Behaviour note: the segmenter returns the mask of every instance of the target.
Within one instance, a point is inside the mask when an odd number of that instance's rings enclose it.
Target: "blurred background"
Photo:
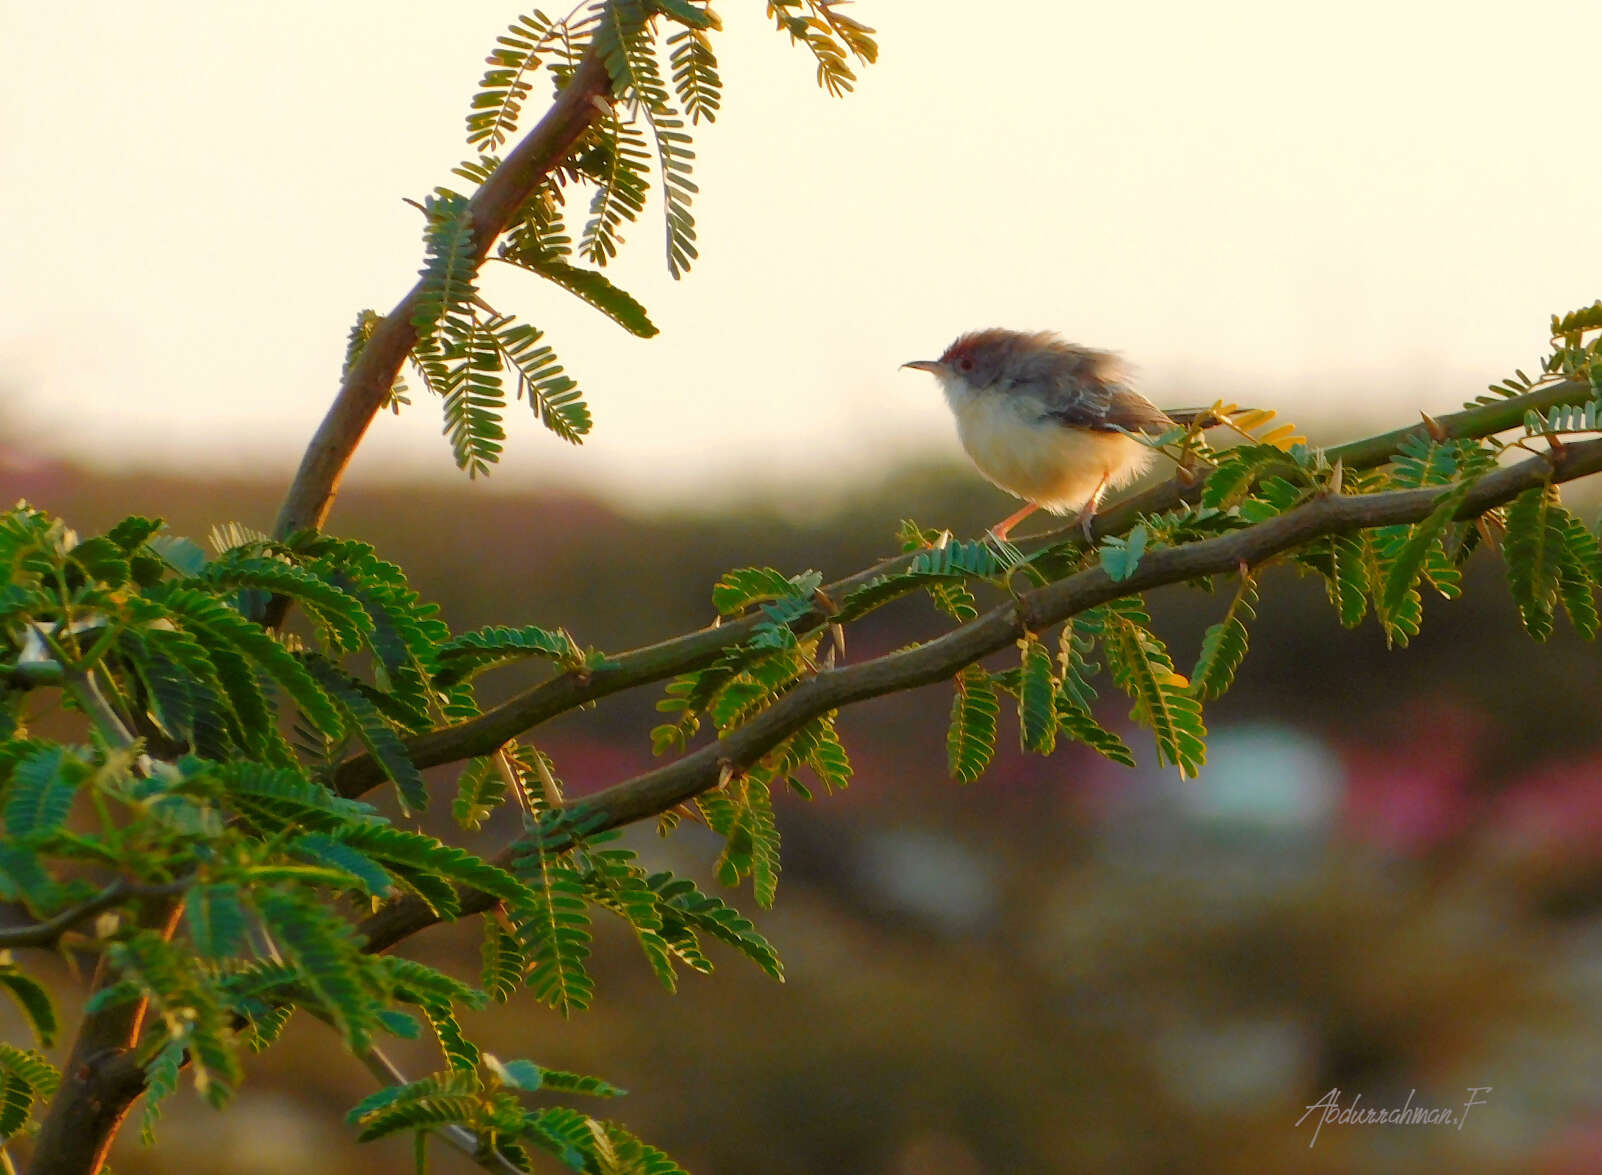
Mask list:
[[[664,335],[643,343],[514,274],[487,278],[490,299],[542,326],[588,392],[597,432],[572,450],[513,413],[506,461],[486,484],[455,475],[431,402],[378,421],[349,475],[329,528],[377,544],[458,627],[538,622],[617,651],[708,623],[710,584],[731,565],[847,573],[892,552],[899,517],[975,535],[1013,507],[960,462],[948,418],[928,377],[894,370],[977,325],[1047,328],[1127,353],[1161,403],[1233,399],[1274,407],[1327,443],[1450,409],[1546,350],[1546,318],[1595,299],[1602,160],[1576,149],[1571,118],[1594,101],[1587,70],[1561,68],[1562,46],[1595,43],[1602,14],[1592,3],[1535,3],[1473,15],[1448,4],[1138,6],[865,1],[851,11],[879,29],[883,55],[847,101],[830,101],[755,5],[724,4],[725,115],[697,135],[701,262],[684,284],[662,273],[659,226],[648,209],[614,275],[646,302]],[[1126,734],[1143,767],[1125,771],[1071,745],[1047,760],[1006,752],[976,786],[944,777],[945,685],[885,699],[841,716],[858,777],[844,795],[780,805],[786,868],[774,911],[730,895],[781,948],[789,973],[780,987],[735,957],[662,993],[619,926],[598,926],[596,1008],[567,1022],[522,999],[479,1018],[500,1054],[599,1074],[633,1092],[609,1111],[699,1174],[987,1175],[1004,1172],[1592,1172],[1601,1169],[1602,975],[1602,662],[1564,627],[1543,646],[1522,635],[1496,560],[1479,555],[1461,602],[1432,601],[1413,647],[1388,653],[1376,629],[1340,630],[1317,584],[1271,573],[1238,686],[1209,709],[1210,766],[1182,786],[1109,696],[1099,717]],[[136,509],[197,538],[230,519],[265,529],[332,389],[355,310],[393,305],[418,266],[418,216],[400,201],[448,180],[483,53],[516,10],[500,3],[235,6],[0,3],[9,56],[0,91],[8,142],[0,208],[0,497],[26,497],[89,533]],[[264,1057],[226,1116],[174,1098],[154,1152],[122,1139],[117,1170],[257,1173],[404,1169],[405,1145],[356,1148],[339,1119],[372,1080],[309,1023]],[[556,721],[539,734],[575,793],[647,768],[655,690]],[[1453,1107],[1489,1086],[1462,1127],[1324,1127],[1313,1147],[1309,1104]],[[1182,667],[1226,601],[1176,588],[1150,601]],[[929,606],[906,600],[853,632],[853,659],[937,632]],[[704,876],[717,847],[687,824],[670,838],[630,837],[652,863]],[[430,934],[409,949],[466,977],[478,959],[473,930]],[[488,680],[487,701],[525,681]]]

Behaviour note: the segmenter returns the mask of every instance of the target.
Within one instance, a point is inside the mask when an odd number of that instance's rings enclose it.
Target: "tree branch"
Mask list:
[[[727,650],[747,640],[764,617],[752,615],[618,655],[602,667],[565,673],[534,686],[473,719],[404,739],[407,755],[421,769],[491,753],[507,741],[560,714],[615,693],[705,667]],[[1440,435],[1456,438],[1490,435],[1520,425],[1527,411],[1587,402],[1597,394],[1589,385],[1565,380],[1516,397],[1438,417],[1434,423]],[[1151,487],[1096,516],[1094,529],[1098,537],[1128,531],[1142,515],[1163,512],[1200,496],[1201,483],[1185,487],[1172,480]],[[1429,426],[1422,423],[1329,448],[1325,455],[1354,470],[1385,464],[1409,436],[1428,435]],[[333,775],[334,788],[346,797],[358,796],[383,782],[385,775],[376,760],[364,753],[342,762]],[[837,601],[877,578],[903,570],[913,555],[896,556],[821,589],[824,596]],[[799,632],[829,619],[821,606],[792,622]],[[1034,537],[1055,542],[1082,541],[1077,523],[1063,530]]]
[[[104,1008],[86,1015],[62,1071],[62,1081],[42,1120],[28,1171],[29,1175],[89,1175],[100,1170],[121,1123],[134,1101],[144,1092],[146,1079],[136,1051],[147,1007],[145,999]],[[184,904],[175,896],[154,897],[143,921],[160,926],[164,937],[171,938]],[[104,959],[97,969],[94,990],[102,988],[107,974]]]
[[[368,428],[386,400],[395,379],[418,337],[411,319],[422,289],[420,281],[378,325],[345,378],[331,407],[310,442],[278,516],[274,532],[280,539],[306,528],[319,528],[327,518],[343,472]],[[474,234],[474,261],[481,262],[495,239],[506,229],[514,213],[605,109],[611,83],[604,61],[592,46],[543,118],[486,180],[468,203]]]
[[[851,666],[820,671],[750,721],[712,743],[673,762],[573,802],[565,809],[569,825],[594,833],[654,817],[716,786],[726,770],[747,768],[813,719],[846,705],[948,679],[960,669],[1016,642],[1027,631],[1040,631],[1104,602],[1207,575],[1232,572],[1243,564],[1253,566],[1315,538],[1422,520],[1456,484],[1363,495],[1328,495],[1243,530],[1146,554],[1130,577],[1118,582],[1096,566],[1026,593],[930,642]],[[1468,490],[1455,518],[1476,517],[1539,485],[1566,481],[1602,471],[1601,439],[1567,446],[1485,475]],[[360,925],[369,950],[380,951],[437,921],[430,908],[417,899],[405,899],[378,911]],[[496,900],[480,892],[463,893],[463,914],[489,909]],[[518,846],[515,842],[494,858],[507,865]]]

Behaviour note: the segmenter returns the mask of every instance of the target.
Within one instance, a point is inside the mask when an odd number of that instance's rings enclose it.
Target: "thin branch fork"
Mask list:
[[[91,898],[38,923],[0,930],[0,950],[27,948],[54,948],[63,935],[104,911],[132,900],[172,897],[182,893],[193,883],[191,877],[169,883],[157,884],[142,884],[123,879],[112,882]]]
[[[621,691],[706,667],[727,650],[749,639],[762,616],[753,615],[618,655],[604,665],[562,675],[540,683],[472,719],[404,739],[407,754],[418,767],[427,768],[491,753],[505,742],[562,713]],[[1583,403],[1597,395],[1588,384],[1565,381],[1502,400],[1324,450],[1328,459],[1350,469],[1372,468],[1386,463],[1413,436],[1433,436],[1438,439],[1487,436],[1520,425],[1529,410],[1545,411],[1557,405]],[[1157,485],[1098,515],[1093,524],[1097,537],[1128,531],[1142,515],[1163,512],[1200,497],[1201,484],[1183,486],[1172,480]],[[377,761],[364,752],[341,763],[333,777],[334,788],[345,797],[356,797],[381,784],[385,777]],[[914,555],[895,556],[821,589],[825,597],[838,601],[872,580],[904,570]],[[1036,539],[1082,541],[1077,524]],[[816,608],[793,622],[798,631],[828,619]]]
[[[674,762],[570,803],[566,810],[571,826],[598,832],[654,817],[716,786],[726,770],[746,768],[818,716],[853,703],[946,680],[962,668],[1011,645],[1025,634],[1025,616],[1033,627],[1046,628],[1103,603],[1171,584],[1254,566],[1316,538],[1423,520],[1456,484],[1355,496],[1327,495],[1251,527],[1204,541],[1148,552],[1128,579],[1116,581],[1096,566],[1027,593],[927,643],[855,665],[820,671],[740,728]],[[1602,442],[1599,438],[1488,473],[1469,489],[1454,518],[1475,518],[1530,489],[1602,472]],[[379,910],[360,925],[370,951],[382,951],[437,920],[431,910],[417,899],[405,899]],[[494,905],[493,897],[475,891],[462,893],[462,913],[480,912]],[[518,847],[515,841],[494,858],[507,865]]]

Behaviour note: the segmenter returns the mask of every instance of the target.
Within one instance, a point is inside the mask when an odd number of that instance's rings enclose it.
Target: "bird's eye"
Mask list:
[[[964,373],[971,373],[974,368],[974,359],[970,356],[965,355],[960,357],[956,360],[954,365],[957,371]]]

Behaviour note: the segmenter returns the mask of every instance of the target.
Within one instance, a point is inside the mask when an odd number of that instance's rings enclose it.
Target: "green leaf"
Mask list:
[[[693,124],[714,122],[721,103],[721,82],[717,72],[717,61],[710,42],[698,29],[685,28],[670,36],[666,42],[669,53],[669,63],[675,92],[685,112]]]
[[[972,593],[963,583],[932,579],[924,586],[938,610],[963,624],[978,615],[977,603]],[[903,519],[897,531],[904,553],[945,548],[952,545],[949,531],[922,528],[911,519]],[[976,553],[965,553],[961,558],[982,562],[986,569],[982,574],[991,574],[994,556],[987,543],[970,544],[980,549]]]
[[[52,911],[65,901],[64,888],[44,867],[37,852],[7,837],[0,837],[0,895],[6,899],[20,901],[36,912]]]
[[[304,828],[325,831],[344,828],[354,822],[366,822],[373,819],[375,810],[367,804],[338,796],[326,786],[295,770],[274,768],[246,761],[236,761],[215,767],[215,774],[224,787],[226,801],[252,822],[269,831]]]
[[[224,605],[213,597],[195,589],[163,584],[151,590],[148,597],[164,606],[170,617],[190,630],[210,648],[215,659],[218,650],[235,650],[256,668],[278,683],[295,702],[305,716],[321,730],[333,733],[343,730],[340,715],[328,696],[313,678],[302,661],[259,626]]]
[[[185,1056],[183,1041],[175,1039],[166,1044],[145,1065],[145,1092],[143,1112],[141,1118],[141,1142],[147,1146],[155,1144],[154,1130],[165,1102],[177,1089]]]
[[[1388,647],[1405,646],[1419,632],[1422,621],[1422,601],[1419,593],[1410,581],[1402,585],[1402,577],[1398,575],[1396,593],[1388,595],[1386,589],[1392,582],[1392,573],[1406,547],[1412,528],[1405,524],[1379,527],[1362,533],[1367,573],[1373,595],[1375,615],[1384,632]]]
[[[853,772],[850,759],[835,729],[836,712],[831,711],[809,723],[795,737],[793,746],[803,755],[802,761],[811,769],[828,792],[842,790],[849,785]]]
[[[1043,643],[1030,633],[1018,642],[1021,652],[1018,697],[1020,737],[1023,748],[1044,755],[1053,752],[1058,725],[1055,706],[1057,683],[1053,675],[1053,659]]]
[[[29,1119],[33,1102],[49,1099],[59,1086],[60,1074],[41,1054],[32,1050],[24,1050],[0,1042],[0,1145],[20,1133]]]
[[[1108,536],[1102,539],[1098,551],[1099,562],[1113,582],[1123,582],[1133,575],[1146,549],[1148,534],[1145,525],[1138,525],[1130,531],[1127,539],[1119,536]]]
[[[725,573],[712,590],[712,603],[721,615],[732,616],[755,603],[789,599],[804,599],[808,601],[822,580],[821,573],[810,571],[794,577],[787,577],[772,568],[738,568]]]
[[[563,629],[549,629],[529,625],[519,628],[493,626],[457,635],[433,651],[436,665],[435,684],[443,687],[471,678],[488,669],[510,664],[533,657],[550,659],[565,667],[573,667],[583,663],[583,654],[571,636]]]
[[[364,981],[365,960],[350,925],[333,910],[312,899],[280,890],[259,890],[253,899],[282,956],[292,964],[353,1051],[365,1050],[377,1025],[378,1008]]]
[[[494,334],[471,310],[460,317],[449,317],[442,322],[438,336],[419,340],[412,353],[426,388],[441,397],[445,433],[451,444],[454,461],[472,478],[487,474],[499,458],[506,437],[502,423],[507,401],[501,375],[503,369],[502,350]]]
[[[535,998],[566,1015],[589,1006],[595,986],[585,967],[590,948],[590,926],[584,898],[584,881],[570,861],[545,851],[542,836],[534,835],[525,842],[526,846],[513,860],[517,877],[529,887],[529,897],[507,908],[533,967],[525,983]]]
[[[506,1003],[522,984],[528,965],[528,959],[518,938],[492,916],[485,919],[485,934],[481,954],[482,965],[480,982],[485,991],[498,1002]]]
[[[592,426],[591,416],[576,382],[566,374],[552,347],[542,342],[544,334],[530,324],[513,324],[509,318],[497,315],[484,324],[483,329],[506,365],[518,375],[517,397],[526,398],[538,421],[558,438],[579,445]]]
[[[1367,612],[1369,580],[1365,540],[1359,535],[1334,535],[1327,541],[1325,568],[1327,594],[1338,612],[1341,624],[1349,629],[1360,624]]]
[[[1102,726],[1080,702],[1065,689],[1060,689],[1056,697],[1056,714],[1060,734],[1090,747],[1111,761],[1130,767],[1136,766],[1134,756],[1121,737]]]
[[[285,851],[296,858],[331,867],[348,875],[364,893],[379,897],[387,897],[392,893],[394,886],[389,873],[373,859],[337,837],[315,832],[307,832],[295,837],[285,845]]]
[[[87,579],[111,587],[121,587],[128,581],[131,571],[125,552],[108,537],[97,537],[81,541],[69,551],[68,558],[81,569]]]
[[[775,948],[755,930],[751,922],[721,899],[701,892],[690,880],[665,873],[656,873],[647,878],[647,884],[657,893],[664,918],[664,930],[671,934],[677,924],[690,931],[700,931],[713,936],[744,955],[775,980],[783,981],[783,969]]]
[[[1178,767],[1182,777],[1193,778],[1205,760],[1205,731],[1200,704],[1190,693],[1187,680],[1176,673],[1163,642],[1147,628],[1150,622],[1138,598],[1128,597],[1104,605],[1101,610],[1106,630],[1105,649],[1115,682],[1134,700],[1132,718],[1153,730],[1160,759]]]
[[[497,41],[487,60],[490,67],[485,73],[467,118],[467,142],[481,151],[493,151],[502,145],[518,126],[523,102],[531,92],[529,77],[541,65],[541,53],[550,51],[566,30],[564,23],[552,21],[536,9],[532,14],[519,15]]]
[[[372,629],[372,621],[359,601],[311,571],[280,560],[263,557],[225,557],[206,566],[204,580],[217,588],[249,588],[287,597],[301,605],[319,624],[328,643],[339,653],[361,648]]]
[[[289,761],[292,752],[278,733],[269,704],[246,661],[228,648],[210,648],[176,625],[170,628],[148,627],[120,634],[118,648],[145,689],[148,715],[156,726],[176,742],[190,742],[200,754],[222,758],[241,745],[262,758]]]
[[[644,207],[650,169],[650,154],[641,129],[622,121],[614,114],[601,120],[592,131],[597,140],[590,153],[586,172],[597,185],[578,247],[580,256],[598,266],[604,265],[617,254],[623,223],[635,221]]]
[[[690,140],[661,76],[653,38],[649,35],[646,10],[639,3],[614,3],[603,8],[593,43],[611,74],[613,92],[630,104],[649,128],[655,143],[667,232],[667,261],[672,277],[681,278],[696,256],[694,222],[689,203],[697,188],[690,178],[693,155]]]
[[[779,873],[779,834],[774,819],[769,784],[750,774],[733,776],[722,787],[698,796],[698,803],[712,828],[725,837],[725,846],[714,866],[719,881],[732,887],[746,874],[752,877],[754,897],[763,908],[772,907]]]
[[[694,30],[701,30],[721,27],[721,23],[708,7],[699,8],[685,0],[649,0],[652,7]]]
[[[1565,511],[1563,522],[1565,540],[1559,589],[1565,608],[1576,631],[1587,639],[1593,639],[1599,630],[1599,619],[1595,601],[1595,590],[1602,573],[1602,551],[1595,536],[1580,519]]]
[[[1100,625],[1090,617],[1082,614],[1069,618],[1060,629],[1057,663],[1062,693],[1081,710],[1089,714],[1098,693],[1089,680],[1099,672],[1099,665],[1091,663],[1088,658],[1094,651],[1096,637],[1100,632]]]
[[[471,211],[467,200],[455,194],[440,194],[424,199],[424,210],[427,221],[425,232],[426,258],[412,315],[412,323],[421,339],[430,336],[441,319],[468,306],[475,295],[476,261],[475,237]]]
[[[615,285],[603,274],[593,269],[573,265],[554,258],[545,257],[524,266],[560,286],[603,313],[632,334],[641,338],[652,338],[660,332],[652,322],[644,306],[626,292]]]
[[[132,515],[123,519],[108,531],[105,537],[122,549],[125,553],[132,555],[163,527],[164,522],[160,519]]]
[[[20,839],[50,834],[63,826],[71,809],[79,784],[88,773],[87,767],[60,746],[45,745],[27,755],[12,771],[3,813],[6,833],[9,837]]]
[[[452,804],[452,816],[460,826],[474,832],[505,802],[508,792],[506,778],[492,755],[471,759],[458,777],[457,794]]]
[[[244,938],[247,926],[246,913],[236,888],[231,882],[193,885],[186,895],[184,914],[193,947],[201,957],[211,959],[227,958],[237,953]]]
[[[364,1115],[357,1142],[370,1142],[399,1132],[424,1131],[431,1127],[475,1122],[480,1110],[480,1098],[468,1095],[436,1095],[417,1097]]]
[[[54,1042],[58,1025],[53,1005],[45,988],[8,961],[0,961],[0,986],[10,994],[37,1038],[41,1047],[50,1048]]]
[[[1247,624],[1256,618],[1258,591],[1254,577],[1246,576],[1242,581],[1223,619],[1208,628],[1204,636],[1198,660],[1191,677],[1191,691],[1194,696],[1204,699],[1220,697],[1230,687],[1247,650],[1249,637]]]
[[[492,1055],[485,1054],[484,1064],[505,1085],[527,1092],[543,1091],[581,1094],[602,1097],[614,1097],[623,1095],[625,1091],[599,1078],[565,1071],[546,1068],[528,1060],[515,1060],[502,1062]]]
[[[1565,556],[1569,549],[1566,515],[1554,487],[1544,486],[1524,491],[1507,509],[1503,553],[1507,566],[1510,588],[1525,628],[1536,640],[1545,640],[1553,630],[1553,614],[1562,580]]]
[[[396,879],[418,891],[440,916],[450,918],[460,912],[453,885],[476,888],[512,905],[528,900],[530,893],[519,877],[465,850],[420,833],[379,823],[338,829],[338,838],[383,864]],[[434,884],[422,889],[431,880]]]
[[[1203,506],[1219,509],[1240,505],[1249,495],[1255,482],[1269,471],[1296,467],[1285,452],[1272,445],[1249,444],[1235,447],[1220,455],[1215,468],[1208,476],[1201,498]]]
[[[435,968],[397,955],[383,955],[375,963],[397,998],[421,1006],[432,1003],[450,1006],[461,1005],[474,1010],[487,1006],[488,1000],[486,993]]]
[[[309,669],[343,715],[344,728],[353,732],[396,787],[403,809],[409,814],[427,810],[429,796],[427,786],[420,771],[413,762],[400,736],[374,704],[361,683],[321,657],[313,656],[306,661]]]
[[[1395,616],[1405,607],[1409,594],[1413,592],[1429,552],[1439,546],[1471,483],[1464,483],[1457,489],[1443,494],[1436,506],[1425,519],[1409,528],[1406,539],[1398,547],[1388,566],[1382,594],[1377,609],[1382,616]]]
[[[153,535],[146,539],[144,546],[155,554],[172,569],[186,576],[200,575],[208,561],[205,549],[188,539],[163,533]]]

